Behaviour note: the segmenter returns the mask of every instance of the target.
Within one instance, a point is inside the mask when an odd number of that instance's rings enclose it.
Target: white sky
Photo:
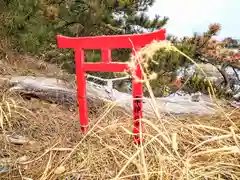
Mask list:
[[[191,35],[195,32],[201,32],[205,31],[210,23],[220,23],[222,26],[222,30],[218,36],[224,37],[228,36],[235,38],[240,38],[240,0],[156,0],[155,5],[149,9],[149,15],[153,18],[155,14],[159,14],[161,16],[169,16],[169,21],[166,27],[168,33],[171,33],[177,36]]]

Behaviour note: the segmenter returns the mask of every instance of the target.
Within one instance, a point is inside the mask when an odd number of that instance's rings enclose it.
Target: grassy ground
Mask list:
[[[36,100],[29,101],[7,91],[3,84],[0,89],[0,139],[0,167],[9,168],[8,172],[0,173],[0,179],[26,180],[32,179],[36,180],[69,179],[99,180],[116,179],[132,180],[143,179],[161,180],[182,179],[195,180],[216,179],[240,179],[240,130],[240,111],[229,107],[219,107],[221,113],[207,116],[162,117],[158,119],[152,119],[144,120],[146,130],[144,135],[145,139],[143,146],[135,146],[132,141],[131,130],[131,117],[108,105],[90,113],[90,129],[87,135],[79,133],[78,110],[70,111],[66,108]],[[10,55],[1,58],[0,75],[40,75],[63,78],[74,81],[72,76],[68,75],[56,67],[26,56]],[[20,135],[30,140],[22,145],[15,145],[7,140],[7,135]]]

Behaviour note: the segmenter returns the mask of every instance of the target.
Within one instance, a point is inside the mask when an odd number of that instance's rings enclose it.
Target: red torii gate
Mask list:
[[[166,30],[162,29],[151,33],[127,35],[105,36],[81,37],[73,38],[60,35],[57,35],[57,40],[58,48],[73,48],[75,51],[75,58],[76,72],[77,84],[78,98],[80,122],[80,130],[85,133],[88,129],[88,114],[86,94],[86,85],[85,72],[119,72],[130,71],[127,63],[112,62],[111,49],[115,49],[126,48],[133,49],[133,45],[136,51],[137,50],[150,43],[154,40],[165,40],[165,36]],[[139,135],[140,129],[142,130],[142,126],[140,127],[141,122],[142,114],[142,101],[141,99],[143,95],[142,90],[142,83],[138,81],[138,82],[134,79],[142,79],[142,72],[138,63],[135,72],[135,77],[132,81],[133,110],[133,122],[134,126],[133,130],[134,136],[134,142],[138,144],[141,140]],[[96,62],[92,63],[84,61],[84,49],[100,49],[101,51],[102,62]]]

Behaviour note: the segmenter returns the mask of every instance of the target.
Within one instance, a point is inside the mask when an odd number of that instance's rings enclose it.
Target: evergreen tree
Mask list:
[[[14,43],[15,47],[26,52],[29,52],[35,55],[42,55],[51,62],[63,63],[66,68],[70,68],[74,67],[72,53],[68,50],[59,50],[53,49],[56,45],[56,35],[61,34],[74,37],[87,36],[120,34],[141,33],[144,31],[151,31],[164,26],[169,18],[157,16],[152,21],[146,14],[147,9],[154,4],[154,0],[70,0],[26,0],[4,0],[8,11],[4,12],[6,18],[1,22],[7,32],[7,36],[11,36],[15,38],[16,41]],[[127,60],[129,51],[123,50],[119,53],[113,53],[116,59]],[[64,52],[64,55],[59,57],[59,51]],[[96,59],[96,57],[92,57],[92,59]],[[95,55],[98,57],[99,53]]]

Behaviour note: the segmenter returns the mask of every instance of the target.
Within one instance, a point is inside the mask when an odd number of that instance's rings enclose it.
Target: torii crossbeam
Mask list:
[[[152,42],[154,40],[165,40],[166,34],[165,36],[166,30],[162,29],[151,33],[127,35],[105,36],[81,37],[73,38],[60,35],[57,35],[57,40],[58,48],[70,48],[74,49],[75,53],[75,57],[76,71],[78,99],[80,122],[80,130],[85,133],[88,129],[88,114],[86,94],[86,85],[85,72],[119,72],[130,71],[127,63],[112,62],[111,51],[113,49],[117,49],[126,48],[133,49],[137,50]],[[139,64],[137,64],[135,70],[135,76],[132,81],[133,110],[133,124],[134,142],[138,144],[141,141],[139,133],[143,126],[140,126],[142,117],[142,95],[143,97],[142,83],[136,80],[142,79],[142,72]],[[101,54],[102,62],[96,62],[92,63],[88,62],[85,62],[84,55],[84,50],[87,49],[101,49]]]

